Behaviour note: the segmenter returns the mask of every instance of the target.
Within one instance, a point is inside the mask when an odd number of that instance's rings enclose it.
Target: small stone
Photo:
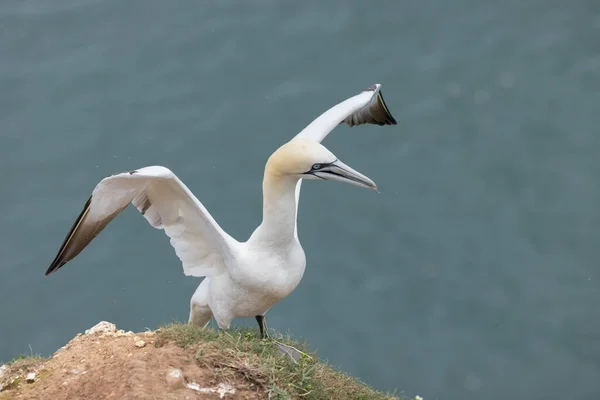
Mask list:
[[[1,393],[3,389],[3,385],[1,384],[0,384],[0,391]]]
[[[222,399],[225,395],[230,394],[235,394],[236,392],[235,388],[229,384],[219,383],[217,389],[217,393],[219,394],[219,398]]]
[[[36,377],[36,373],[35,372],[31,372],[26,375],[26,381],[27,383],[31,383],[35,382]]]
[[[139,340],[135,342],[135,346],[139,348],[142,348],[146,346],[146,342],[142,340]]]
[[[184,377],[182,371],[179,369],[171,368],[168,372],[166,378],[167,383],[170,388],[175,389],[182,387],[185,387]]]
[[[0,379],[2,379],[6,373],[7,373],[9,368],[8,365],[4,365],[0,366]]]
[[[143,335],[148,336],[154,336],[155,334],[155,333],[151,331],[147,331],[143,333]]]
[[[116,326],[113,324],[106,321],[101,321],[93,327],[85,331],[85,335],[90,335],[98,333],[113,333],[113,335],[116,331]]]
[[[219,383],[217,387],[210,387],[206,388],[200,387],[196,382],[186,383],[186,387],[201,393],[207,393],[205,394],[215,393],[219,395],[219,399],[223,399],[227,394],[235,394],[236,392],[235,388],[229,384]]]

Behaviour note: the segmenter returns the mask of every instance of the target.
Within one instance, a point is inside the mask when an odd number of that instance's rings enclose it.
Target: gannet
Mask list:
[[[162,166],[150,166],[106,177],[98,183],[66,237],[45,275],[51,274],[73,259],[122,211],[131,203],[144,216],[151,226],[164,231],[182,264],[184,275],[204,278],[192,296],[188,323],[204,327],[214,318],[220,330],[227,330],[235,317],[255,317],[258,322],[261,338],[269,338],[265,315],[269,309],[292,292],[298,285],[305,271],[306,257],[297,235],[297,214],[300,188],[303,180],[335,180],[366,188],[377,190],[376,185],[371,179],[348,166],[320,143],[338,125],[344,123],[350,126],[365,124],[388,125],[396,124],[383,99],[381,85],[376,84],[330,108],[289,141],[281,146],[269,157],[265,167],[263,182],[263,220],[245,242],[239,242],[224,231],[186,185],[170,170]]]

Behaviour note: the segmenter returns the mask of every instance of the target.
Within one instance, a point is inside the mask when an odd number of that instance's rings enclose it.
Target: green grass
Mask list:
[[[196,360],[199,364],[215,370],[220,376],[240,379],[269,393],[271,399],[305,399],[316,400],[327,399],[384,400],[400,398],[376,391],[358,380],[334,369],[326,363],[319,361],[317,355],[309,352],[304,344],[299,343],[287,336],[275,335],[277,341],[296,348],[308,354],[295,363],[290,357],[281,355],[271,341],[260,339],[256,330],[240,329],[218,332],[212,329],[202,329],[185,324],[175,324],[159,327],[155,344],[159,347],[171,342],[181,347],[193,350]]]
[[[4,382],[0,381],[3,387],[0,395],[0,399],[4,399],[5,392],[19,387],[24,380],[26,373],[35,370],[48,359],[43,357],[40,355],[31,353],[30,355],[22,354],[5,363],[0,362],[0,366],[4,364],[8,366],[5,377]]]
[[[27,354],[21,354],[6,363],[9,367],[18,365],[22,369],[28,369],[30,365],[37,365],[41,362],[48,360],[39,354],[25,355]],[[4,365],[1,361],[0,365]]]

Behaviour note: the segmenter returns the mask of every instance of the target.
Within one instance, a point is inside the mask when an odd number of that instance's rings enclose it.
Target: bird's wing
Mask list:
[[[56,257],[47,271],[46,275],[52,273],[77,256],[106,226],[114,218],[131,203],[135,206],[153,227],[164,230],[183,265],[184,274],[194,276],[213,276],[224,271],[226,259],[231,255],[233,247],[237,242],[225,232],[221,228],[201,203],[177,176],[167,168],[159,166],[151,166],[128,172],[121,173],[105,178],[96,186],[82,211],[64,241]]]
[[[367,124],[386,125],[396,125],[397,123],[387,107],[382,94],[380,84],[374,84],[359,94],[349,98],[337,104],[326,111],[314,120],[305,128],[294,137],[297,138],[305,138],[313,140],[319,143],[323,141],[328,134],[336,127],[342,123],[346,123],[351,127],[355,125]],[[296,187],[296,216],[298,211],[299,197],[302,181],[303,180],[299,180]],[[296,239],[298,239],[296,222],[295,229],[295,233]]]
[[[344,122],[351,126],[365,124],[388,125],[396,125],[397,123],[387,107],[383,98],[380,84],[376,84],[371,86],[359,94],[345,100],[330,108],[318,117],[299,133],[296,136],[296,138],[305,138],[313,140],[320,143],[335,127]]]

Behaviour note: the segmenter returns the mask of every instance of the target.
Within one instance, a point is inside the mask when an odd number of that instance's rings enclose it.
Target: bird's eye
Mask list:
[[[322,168],[324,166],[321,164],[317,164],[319,163],[315,164],[312,167],[313,170],[318,170]]]

